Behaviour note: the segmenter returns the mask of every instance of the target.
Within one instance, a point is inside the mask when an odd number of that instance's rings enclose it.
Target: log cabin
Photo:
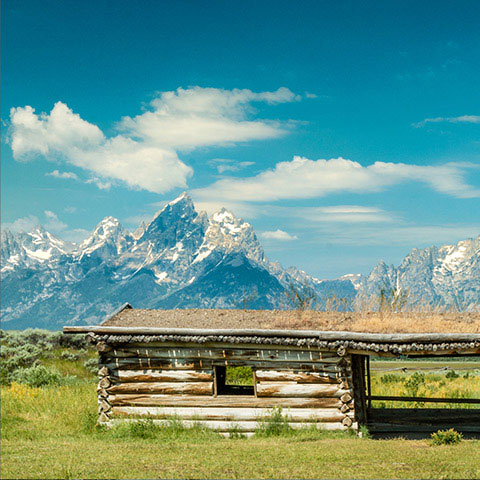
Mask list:
[[[96,346],[99,356],[98,402],[99,424],[112,426],[118,423],[150,418],[157,424],[167,424],[171,418],[180,419],[186,426],[200,422],[226,436],[233,432],[241,432],[249,437],[278,408],[293,428],[312,427],[328,430],[352,430],[358,432],[363,424],[372,432],[382,434],[430,433],[443,428],[454,428],[468,435],[480,434],[480,408],[407,408],[402,409],[372,408],[372,400],[395,400],[423,402],[480,403],[480,391],[475,399],[455,399],[391,397],[373,396],[370,387],[370,357],[406,357],[420,358],[463,356],[480,356],[480,333],[376,333],[296,329],[276,328],[281,311],[204,310],[151,310],[135,309],[126,304],[99,326],[66,326],[63,333],[85,333]],[[229,369],[243,366],[251,380],[248,385],[236,385],[228,381]]]

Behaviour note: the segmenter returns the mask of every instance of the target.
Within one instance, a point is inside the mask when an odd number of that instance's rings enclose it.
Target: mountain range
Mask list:
[[[132,234],[113,217],[104,218],[81,244],[65,242],[38,226],[28,233],[13,233],[3,228],[1,237],[2,329],[16,329],[34,327],[57,329],[63,325],[97,324],[126,301],[138,308],[227,308],[282,309],[299,307],[297,295],[319,308],[352,309],[361,302],[372,301],[377,306],[380,291],[385,301],[394,302],[401,298],[406,308],[430,305],[470,310],[480,303],[480,237],[459,242],[455,245],[413,250],[398,267],[380,262],[368,276],[349,274],[335,280],[321,280],[293,267],[285,269],[277,262],[269,261],[251,225],[224,208],[209,217],[205,212],[197,212],[191,198],[185,193],[162,208],[147,225],[143,224]]]

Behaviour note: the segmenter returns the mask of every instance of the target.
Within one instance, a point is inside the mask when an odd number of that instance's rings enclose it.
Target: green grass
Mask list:
[[[286,424],[280,411],[273,412],[271,421],[265,423],[254,438],[245,439],[239,432],[234,438],[226,439],[198,424],[188,430],[174,417],[167,427],[158,427],[148,420],[135,424],[124,424],[110,430],[96,427],[97,405],[94,374],[84,363],[96,358],[96,353],[90,346],[51,333],[31,330],[11,333],[2,338],[2,344],[14,348],[2,356],[2,362],[19,357],[17,369],[29,367],[32,360],[73,380],[63,385],[34,388],[14,382],[1,388],[1,478],[320,478],[480,478],[480,441],[463,440],[457,445],[433,445],[431,440],[371,440],[366,434],[362,439],[343,432],[326,432],[310,429],[294,431]],[[418,394],[424,393],[422,389],[443,388],[446,395],[460,394],[477,397],[480,387],[480,375],[463,379],[464,371],[445,382],[445,373],[426,373],[424,382],[418,382]],[[376,394],[397,394],[413,374],[397,372],[373,372],[372,379]],[[236,384],[251,384],[252,374],[249,368],[227,369],[228,380]],[[29,345],[41,350],[21,350],[22,345]],[[385,362],[387,368],[401,365],[395,362]],[[388,381],[380,379],[387,374],[393,375]],[[416,388],[415,382],[409,382],[408,388]],[[416,364],[406,361],[407,368]]]
[[[283,431],[278,435],[225,439],[199,426],[188,430],[174,420],[168,428],[158,428],[145,421],[143,426],[124,426],[109,430],[95,428],[96,400],[95,385],[85,382],[73,386],[33,388],[16,384],[2,388],[2,455],[1,478],[280,478],[352,478],[478,478],[480,474],[480,441],[464,440],[459,444],[451,446],[435,446],[428,440],[380,440],[362,439],[340,432],[322,432],[307,430],[299,432]]]
[[[372,395],[389,396],[401,396],[451,398],[460,399],[480,398],[480,369],[464,370],[457,370],[451,369],[444,371],[413,371],[415,367],[409,367],[409,371],[372,371],[371,382]],[[430,403],[420,404],[416,402],[384,401],[373,401],[371,406],[379,408],[403,408],[427,406],[429,408],[479,408],[479,404]]]

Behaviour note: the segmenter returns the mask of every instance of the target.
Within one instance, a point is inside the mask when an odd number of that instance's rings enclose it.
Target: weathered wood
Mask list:
[[[352,388],[354,396],[354,402],[355,418],[360,425],[364,425],[367,421],[366,393],[365,370],[365,357],[360,355],[352,355]]]
[[[267,348],[269,349],[290,350],[296,350],[319,351],[325,352],[336,355],[336,351],[327,349],[319,346],[306,344],[302,346],[292,345],[273,344],[251,343],[248,342],[244,343],[220,341],[207,341],[200,344],[202,348],[216,348],[225,349],[238,348],[255,350]],[[123,344],[118,344],[117,347],[120,348],[126,347],[131,348],[163,348],[172,347],[176,348],[180,347],[185,348],[199,348],[199,342],[159,341],[146,342],[130,342]]]
[[[173,406],[230,407],[244,408],[253,407],[262,407],[271,408],[275,407],[290,408],[339,408],[343,405],[339,398],[332,397],[326,398],[271,398],[267,397],[263,398],[250,396],[218,396],[218,397],[186,395],[139,394],[117,394],[109,396],[109,402],[115,406]]]
[[[168,369],[179,370],[199,370],[212,369],[213,361],[178,359],[160,359],[130,358],[122,359],[109,357],[111,358],[104,358],[103,361],[108,368],[114,370],[118,369],[125,370],[138,370],[157,369],[164,370]]]
[[[347,427],[351,427],[353,423],[353,421],[351,417],[349,416],[345,416],[342,421],[342,424]]]
[[[299,384],[293,383],[289,384],[284,382],[272,383],[261,384],[261,383],[257,384],[257,395],[260,397],[340,397],[346,393],[350,393],[348,391],[340,389],[338,385],[320,384]]]
[[[344,403],[349,403],[352,399],[353,398],[352,395],[353,392],[349,391],[345,391],[347,392],[342,395],[341,394],[340,400]]]
[[[416,424],[450,424],[476,424],[480,425],[480,409],[460,408],[455,409],[451,408],[389,408],[387,409],[373,408],[369,410],[369,422],[375,422],[397,424],[407,424],[411,423]]]
[[[181,359],[177,360],[171,359],[141,358],[114,358],[104,359],[105,364],[111,369],[131,370],[156,369],[163,369],[208,370],[212,369],[214,365],[239,366],[253,366],[260,369],[271,369],[274,365],[275,369],[281,370],[290,369],[305,371],[311,371],[335,373],[340,373],[341,370],[338,364],[327,364],[318,361],[310,362],[298,362],[294,360],[288,361],[276,361],[274,364],[270,361],[241,359],[217,360],[195,360]]]
[[[272,409],[264,408],[243,408],[221,407],[113,407],[112,412],[114,416],[146,417],[155,418],[167,418],[175,416],[182,420],[197,420],[201,421],[206,420],[241,421],[260,421],[270,417],[272,413]],[[295,409],[286,409],[281,412],[289,422],[308,422],[312,423],[321,422],[341,422],[347,416],[335,408],[320,409],[302,408],[297,408]]]
[[[228,348],[223,349],[217,348],[185,348],[181,347],[175,348],[133,348],[126,347],[122,348],[115,348],[107,354],[113,358],[130,358],[161,359],[216,360],[237,360],[252,361],[253,360],[274,362],[278,361],[313,362],[320,362],[328,364],[339,364],[342,358],[327,351],[290,349],[260,348],[256,349]]]
[[[103,413],[109,412],[111,409],[112,408],[110,403],[109,403],[108,399],[100,398],[99,399],[99,405]]]
[[[209,381],[213,381],[213,371],[211,370],[163,370],[119,370],[116,375],[119,381],[124,382],[186,382],[191,381],[196,382]]]
[[[259,422],[255,421],[242,421],[238,422],[222,421],[207,421],[185,420],[181,423],[186,427],[193,427],[200,424],[215,431],[227,432],[231,431],[248,432],[255,432],[259,426]],[[350,427],[347,427],[340,422],[317,423],[299,422],[289,422],[290,426],[295,429],[312,428],[316,428],[320,430],[346,430]],[[116,425],[127,422],[127,423],[139,421],[139,419],[119,418],[109,420],[108,425]],[[152,422],[156,425],[163,426],[167,426],[171,425],[171,421],[164,419],[153,419]],[[354,428],[354,424],[352,424],[352,428]]]
[[[109,377],[107,376],[106,376],[99,379],[98,386],[100,388],[108,388],[111,384],[112,383]]]
[[[96,344],[96,348],[98,352],[103,353],[108,352],[112,350],[112,346],[104,342],[99,342]]]
[[[100,412],[97,422],[97,423],[101,424],[105,424],[109,422],[109,416],[102,412]]]
[[[170,394],[180,394],[203,395],[213,395],[213,382],[141,382],[136,383],[132,382],[113,385],[106,390],[110,393],[136,393],[140,394],[145,393]]]
[[[218,432],[217,431],[218,435],[228,438],[232,436],[232,434],[236,436],[237,434],[238,433],[234,430],[230,432]],[[255,432],[241,432],[242,437],[249,438],[253,437],[255,434]]]
[[[100,377],[104,377],[109,375],[109,371],[107,367],[106,366],[102,366],[99,370],[98,375]]]
[[[306,372],[283,370],[282,371],[276,370],[256,370],[256,377],[258,382],[264,382],[293,381],[299,383],[332,383],[337,384],[341,382],[340,374],[331,374],[315,372]]]
[[[97,387],[97,393],[98,397],[100,397],[107,398],[109,395],[106,389]]]
[[[296,330],[266,329],[202,329],[180,328],[136,327],[92,326],[64,326],[63,333],[87,333],[91,332],[101,334],[150,335],[183,335],[190,336],[201,335],[208,336],[212,335],[233,336],[260,336],[271,337],[316,338],[333,341],[337,340],[346,341],[352,340],[363,342],[381,343],[426,342],[471,342],[480,340],[480,334],[472,333],[405,333],[389,334],[340,331]]]

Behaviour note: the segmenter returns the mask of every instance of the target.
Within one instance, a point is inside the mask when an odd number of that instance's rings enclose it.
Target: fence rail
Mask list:
[[[389,396],[367,395],[367,399],[369,402],[377,400],[384,401],[400,401],[404,402],[408,401],[430,403],[459,403],[476,404],[480,404],[480,399],[464,398],[446,398],[424,397],[409,397],[393,396]]]

